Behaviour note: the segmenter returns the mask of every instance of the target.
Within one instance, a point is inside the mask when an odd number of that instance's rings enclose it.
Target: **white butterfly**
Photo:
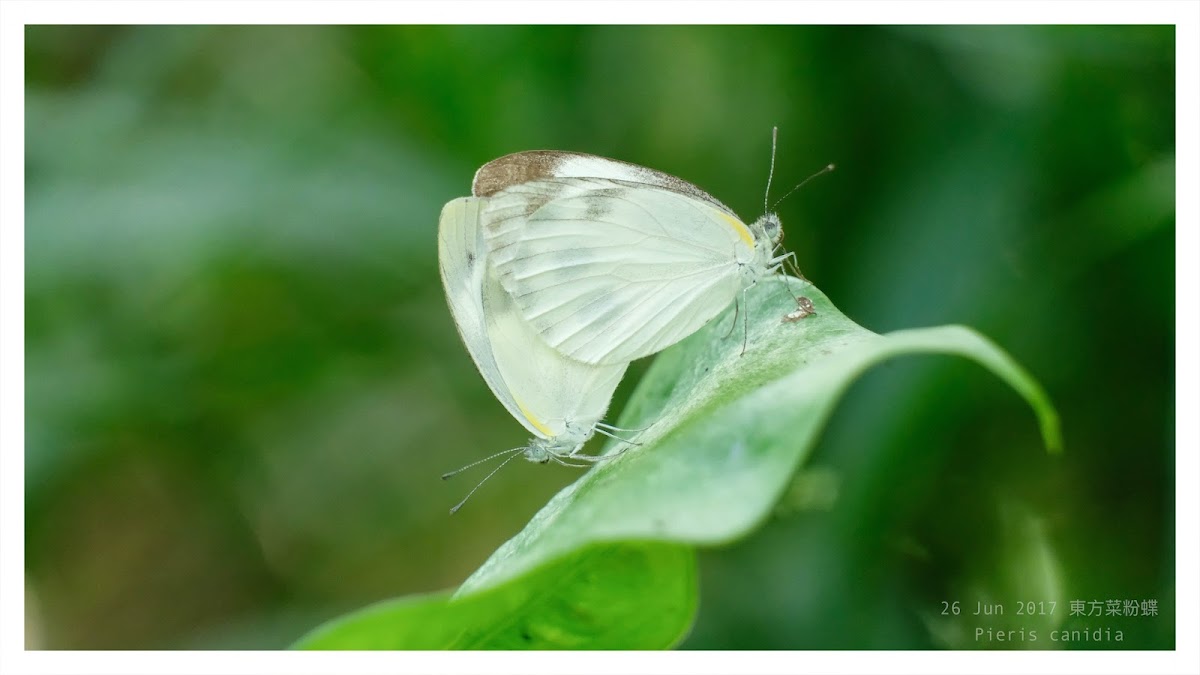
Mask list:
[[[691,183],[651,169],[603,157],[560,151],[531,151],[504,156],[480,167],[473,181],[473,195],[489,198],[482,210],[483,234],[499,281],[512,298],[518,311],[547,344],[569,357],[590,364],[619,365],[657,352],[693,333],[724,310],[745,289],[778,270],[791,254],[776,255],[783,234],[778,216],[770,212],[747,226],[730,208]]]
[[[470,197],[453,200],[443,208],[439,223],[439,264],[448,303],[460,334],[481,375],[505,408],[535,436],[527,446],[506,451],[472,464],[463,469],[506,453],[514,453],[491,474],[520,453],[530,461],[582,466],[575,461],[596,461],[596,457],[580,454],[583,445],[597,430],[609,436],[615,428],[601,423],[613,393],[628,365],[624,362],[610,365],[590,365],[566,357],[541,340],[519,313],[493,273],[480,227],[480,214],[487,206],[488,199]]]

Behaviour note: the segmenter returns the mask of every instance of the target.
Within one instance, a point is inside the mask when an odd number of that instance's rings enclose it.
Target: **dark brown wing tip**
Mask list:
[[[555,169],[566,157],[578,155],[580,153],[546,150],[535,150],[508,154],[484,164],[475,174],[472,184],[472,192],[475,196],[488,197],[509,187],[553,176]]]

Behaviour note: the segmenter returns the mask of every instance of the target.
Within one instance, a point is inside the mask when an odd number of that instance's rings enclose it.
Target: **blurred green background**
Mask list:
[[[783,203],[780,213],[802,269],[850,318],[875,331],[964,322],[991,336],[1043,381],[1062,414],[1067,454],[1045,455],[1029,408],[1001,383],[966,361],[917,357],[874,370],[853,387],[778,515],[751,539],[701,554],[701,612],[684,648],[1172,647],[1174,643],[1174,30],[1170,27],[28,27],[26,34],[26,645],[51,648],[278,648],[327,618],[382,598],[456,586],[577,473],[521,463],[501,472],[454,518],[446,513],[475,480],[438,481],[440,473],[525,441],[527,435],[490,394],[458,339],[437,280],[435,232],[441,204],[468,193],[474,169],[505,152],[543,148],[581,150],[647,165],[694,181],[749,219],[760,215],[772,125],[780,126],[776,195],[830,161],[839,167]],[[1069,601],[1156,600],[1159,616],[1067,617]],[[969,618],[977,602],[1058,601],[1054,616]],[[1121,629],[1123,642],[1052,644],[1051,627]],[[977,626],[1044,631],[1036,642],[977,641]],[[637,363],[617,392],[615,414],[646,367]],[[943,603],[956,601],[964,615],[943,615]]]

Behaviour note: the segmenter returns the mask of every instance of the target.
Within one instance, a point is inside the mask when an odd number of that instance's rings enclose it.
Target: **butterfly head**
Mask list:
[[[533,439],[529,445],[524,450],[523,455],[529,462],[544,464],[549,462],[551,455],[549,449],[539,442],[542,439]]]
[[[752,229],[758,241],[760,246],[766,246],[772,251],[782,240],[783,236],[783,231],[780,219],[776,213],[766,213],[752,224]]]
[[[582,430],[568,422],[564,432],[556,436],[548,438],[533,438],[525,449],[523,455],[528,461],[536,463],[546,463],[558,458],[567,457],[579,451],[592,434],[591,430]]]

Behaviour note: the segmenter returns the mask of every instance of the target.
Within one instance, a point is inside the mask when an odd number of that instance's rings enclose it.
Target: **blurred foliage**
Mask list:
[[[907,360],[872,371],[848,392],[810,463],[837,481],[833,505],[779,516],[751,539],[700,555],[701,611],[685,648],[1166,647],[1174,646],[1174,33],[1171,27],[103,27],[28,27],[26,34],[26,563],[33,648],[281,647],[322,620],[378,599],[456,586],[577,473],[567,469],[515,465],[497,476],[454,518],[445,514],[470,485],[436,480],[441,472],[526,440],[524,431],[491,396],[456,337],[436,274],[435,229],[441,204],[467,193],[474,168],[503,153],[534,148],[573,149],[645,164],[696,182],[749,218],[760,212],[772,124],[781,127],[776,186],[787,187],[832,160],[840,167],[785,202],[780,212],[803,270],[852,320],[874,331],[963,322],[992,337],[1046,385],[1063,419],[1067,454],[1047,458],[1022,402],[981,371],[934,359]],[[1106,625],[1125,631],[1122,643],[986,643],[973,639],[974,617],[941,617],[942,601],[977,602],[1043,592],[1050,580],[1071,600],[1157,599],[1158,617],[1062,618],[1064,627]],[[632,366],[613,404],[617,413],[645,364]]]

